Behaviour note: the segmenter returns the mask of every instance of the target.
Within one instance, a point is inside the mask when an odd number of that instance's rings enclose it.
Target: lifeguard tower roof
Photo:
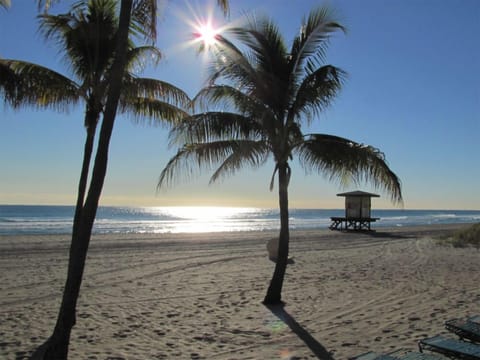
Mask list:
[[[372,193],[361,191],[352,191],[350,192],[341,193],[337,194],[337,196],[352,197],[362,197],[366,196],[371,197],[380,197],[380,195]]]

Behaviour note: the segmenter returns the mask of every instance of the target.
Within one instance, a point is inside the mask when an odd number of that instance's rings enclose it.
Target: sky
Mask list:
[[[336,11],[338,20],[347,28],[347,34],[337,34],[332,38],[327,54],[327,62],[343,69],[350,75],[333,105],[304,132],[332,134],[377,147],[384,152],[389,166],[401,179],[405,209],[480,209],[480,69],[480,0],[332,0],[328,1],[300,0],[230,0],[230,16],[226,20],[211,1],[161,1],[157,45],[164,57],[157,68],[148,68],[140,75],[168,81],[194,96],[205,83],[208,60],[196,54],[194,48],[186,46],[192,34],[191,22],[212,16],[217,26],[240,22],[246,13],[267,14],[277,23],[289,46],[299,30],[302,18],[318,5],[327,5]],[[272,161],[258,169],[245,168],[234,176],[210,186],[207,170],[196,179],[179,182],[177,186],[157,191],[158,176],[176,149],[168,147],[168,128],[133,123],[118,115],[110,147],[109,167],[101,201],[101,205],[144,206],[209,206],[278,207],[277,187],[270,193],[269,184],[273,169]],[[84,145],[83,109],[80,105],[67,114],[29,109],[14,110],[0,104],[0,204],[74,204]],[[0,9],[0,57],[33,62],[69,74],[54,43],[46,43],[37,31],[37,9],[35,0],[13,0],[10,10]],[[367,184],[341,186],[316,173],[307,172],[294,160],[292,167],[293,173],[289,190],[290,208],[342,208],[344,200],[335,195],[341,192],[360,189],[379,193],[381,197],[372,201],[373,208],[398,208],[384,192],[374,190]],[[50,9],[53,14],[64,12],[70,1],[66,0]]]

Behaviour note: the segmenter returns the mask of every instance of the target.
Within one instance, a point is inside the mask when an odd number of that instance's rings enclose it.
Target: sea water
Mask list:
[[[122,233],[183,233],[206,232],[256,231],[278,230],[279,226],[279,209],[219,207],[99,207],[93,231],[97,234]],[[74,206],[0,205],[0,235],[53,234],[67,234],[71,233],[74,210]],[[374,224],[374,228],[383,227],[395,227],[437,224],[470,223],[480,222],[480,211],[470,210],[372,210],[372,217],[381,218]],[[343,209],[289,209],[290,229],[326,229],[330,224],[330,217],[345,215]]]

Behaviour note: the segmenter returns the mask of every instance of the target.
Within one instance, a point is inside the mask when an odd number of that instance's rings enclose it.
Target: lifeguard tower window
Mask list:
[[[345,217],[331,217],[332,222],[330,226],[330,230],[371,230],[371,223],[380,219],[378,218],[371,218],[371,197],[379,197],[379,195],[362,191],[354,191],[352,192],[342,193],[336,195],[345,197]]]

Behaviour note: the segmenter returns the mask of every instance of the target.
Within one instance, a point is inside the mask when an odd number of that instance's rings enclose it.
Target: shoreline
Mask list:
[[[77,309],[78,319],[72,333],[70,357],[81,359],[287,359],[291,358],[314,359],[320,346],[340,360],[368,351],[386,352],[402,348],[414,350],[420,338],[445,333],[443,326],[445,319],[477,314],[480,302],[480,289],[476,280],[480,274],[480,251],[439,246],[434,239],[470,224],[445,224],[441,225],[381,229],[368,233],[343,232],[327,230],[291,230],[291,253],[295,262],[288,266],[283,292],[286,305],[280,313],[269,309],[261,304],[275,265],[267,259],[266,240],[278,236],[277,232],[200,233],[196,234],[114,234],[93,236]],[[0,358],[21,359],[48,337],[53,328],[65,278],[69,241],[69,235],[0,236],[0,354]],[[308,334],[311,341],[307,342],[300,334]]]
[[[94,234],[139,233],[147,233],[167,234],[187,232],[192,233],[204,232],[259,231],[276,231],[280,225],[278,209],[248,208],[203,208],[187,207],[183,208],[100,207],[93,230]],[[49,234],[54,235],[71,233],[74,207],[67,208],[54,206],[39,207],[25,206],[20,208],[0,206],[0,234],[7,235]],[[400,226],[407,227],[426,224],[476,223],[480,221],[480,210],[417,210],[395,209],[384,210],[378,209],[371,215],[380,219],[372,224],[373,228],[378,230]],[[340,209],[291,209],[290,216],[290,228],[302,230],[320,230],[327,229],[331,223],[331,217],[341,217],[345,216],[345,211]]]
[[[161,233],[147,232],[142,233],[136,232],[124,232],[92,233],[92,239],[105,240],[112,238],[124,239],[133,238],[167,241],[179,241],[190,240],[198,237],[200,241],[204,241],[209,238],[215,241],[219,238],[251,238],[269,236],[271,235],[278,236],[279,229],[271,230],[264,230],[217,231],[209,232],[159,232]],[[372,226],[372,231],[338,230],[331,230],[327,228],[298,229],[290,228],[290,235],[301,234],[318,235],[323,236],[327,235],[346,234],[359,234],[370,235],[391,233],[394,234],[410,233],[421,234],[429,234],[437,232],[453,231],[477,223],[475,222],[460,222],[456,223],[424,224],[402,226]],[[15,238],[23,238],[28,239],[39,238],[46,239],[50,238],[59,239],[70,238],[72,233],[61,233],[57,234],[41,233],[33,233],[23,234],[20,233],[16,234],[0,234],[0,244],[4,239]]]

